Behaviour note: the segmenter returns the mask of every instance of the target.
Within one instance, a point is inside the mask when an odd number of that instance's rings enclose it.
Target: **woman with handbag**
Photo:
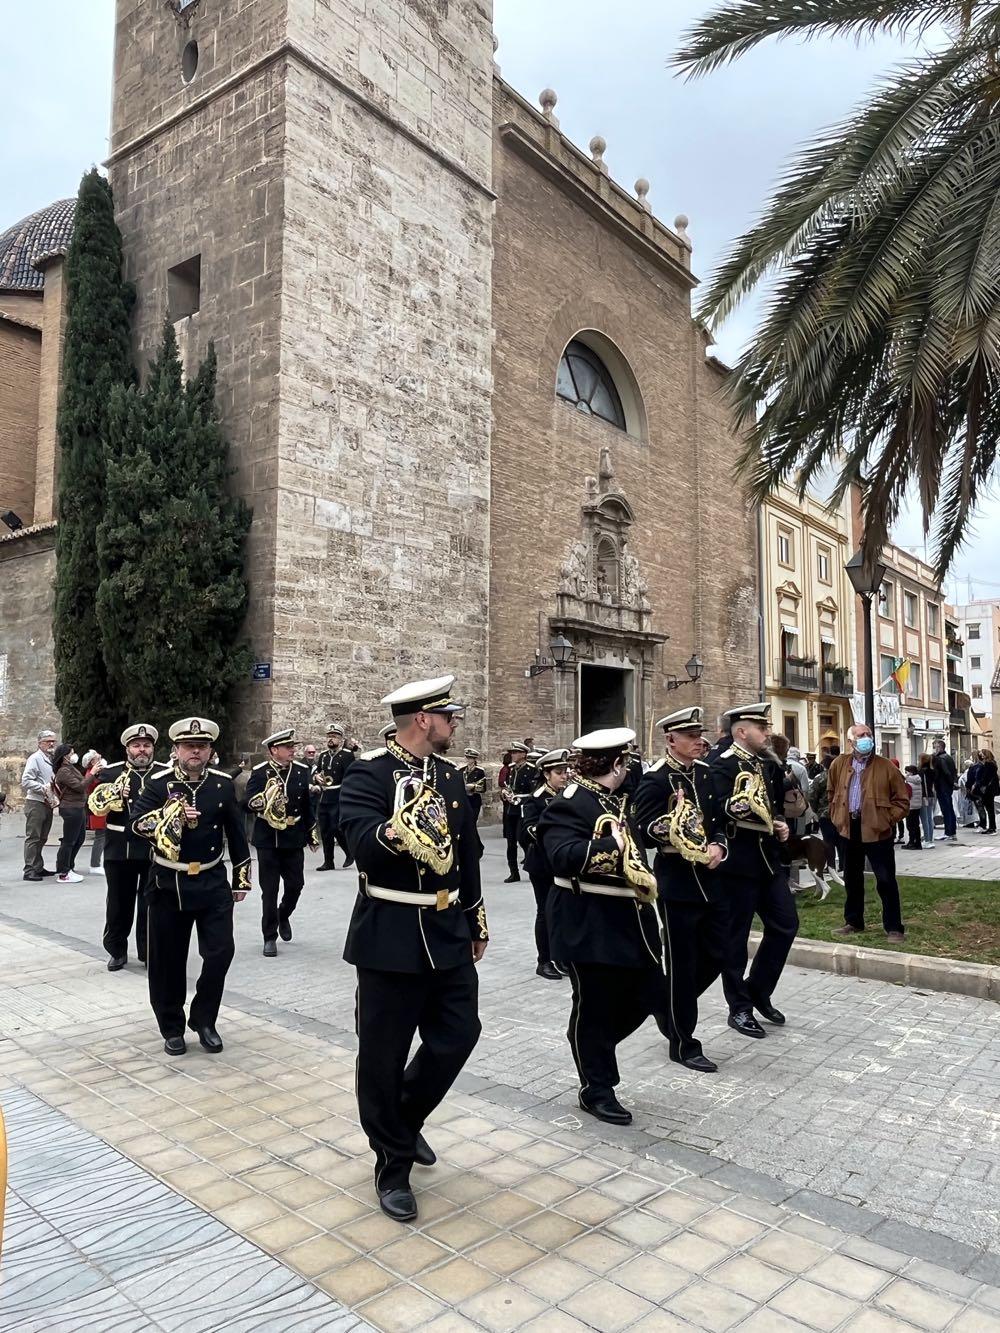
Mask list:
[[[72,744],[60,743],[53,752],[53,789],[58,800],[58,810],[62,820],[62,834],[56,857],[56,877],[58,883],[79,883],[83,877],[74,872],[74,862],[85,835],[85,810],[87,779],[78,766],[79,757]]]
[[[1000,792],[1000,777],[992,751],[985,750],[980,752],[975,791],[977,802],[985,820],[985,826],[979,830],[984,834],[995,834],[997,830],[995,802]]]
[[[919,757],[919,775],[922,791],[921,817],[923,838],[923,845],[927,848],[934,848],[934,812],[936,797],[932,763],[933,755],[923,752]]]

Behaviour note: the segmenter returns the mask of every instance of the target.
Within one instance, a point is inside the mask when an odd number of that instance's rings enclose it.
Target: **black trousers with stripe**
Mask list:
[[[640,1027],[649,1016],[665,1014],[669,1008],[666,978],[657,967],[623,967],[605,963],[568,963],[572,989],[572,1002],[567,1035],[580,1080],[580,1095],[585,1102],[607,1094],[621,1082],[616,1053],[617,1046]]]
[[[724,992],[731,1013],[748,1012],[758,1000],[770,1001],[797,933],[799,922],[786,868],[779,866],[769,875],[765,873],[754,877],[726,876],[730,910],[730,935],[723,975]],[[755,913],[760,917],[762,928],[762,936],[748,974],[748,938]]]
[[[358,1046],[356,1085],[361,1125],[375,1154],[375,1182],[377,1190],[408,1188],[417,1136],[429,1114],[441,1103],[478,1041],[481,1029],[478,1013],[478,973],[471,961],[455,968],[409,973],[357,968],[356,1023]],[[410,1059],[410,1048],[417,1032],[421,1041]]]
[[[262,904],[262,933],[264,941],[275,941],[278,937],[279,923],[288,921],[297,904],[304,885],[304,851],[300,848],[279,848],[259,847],[257,852]],[[279,907],[278,895],[283,881],[284,887]]]
[[[219,866],[217,890],[205,894],[203,904],[190,908],[180,907],[174,887],[175,875],[169,872],[162,876],[162,887],[154,887],[155,870],[147,889],[148,913],[147,967],[150,1001],[163,1037],[183,1035],[185,1023],[184,1007],[187,988],[187,962],[192,930],[196,930],[202,966],[189,1012],[189,1023],[192,1028],[215,1025],[222,999],[225,979],[235,951],[233,929],[234,902],[224,867]]]
[[[730,913],[726,902],[686,901],[671,901],[660,898],[658,903],[664,930],[664,940],[667,958],[669,1005],[668,1021],[671,1045],[683,1060],[703,1053],[701,1044],[695,1035],[698,1017],[698,998],[722,973],[730,938]]]
[[[146,957],[146,937],[147,931],[145,889],[150,866],[149,861],[135,860],[105,860],[104,867],[107,885],[106,920],[102,946],[113,959],[126,955],[134,919],[137,958],[143,962]]]

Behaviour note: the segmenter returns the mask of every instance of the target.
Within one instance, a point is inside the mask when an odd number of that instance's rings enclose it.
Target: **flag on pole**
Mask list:
[[[895,658],[893,661],[893,667],[890,678],[896,683],[901,697],[905,695],[906,689],[910,675],[911,668],[911,664],[909,660],[905,658]]]

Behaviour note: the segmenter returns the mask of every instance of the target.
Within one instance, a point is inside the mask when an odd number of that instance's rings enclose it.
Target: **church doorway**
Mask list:
[[[583,663],[580,669],[580,733],[585,734],[598,729],[631,725],[633,713],[633,673],[631,669]]]

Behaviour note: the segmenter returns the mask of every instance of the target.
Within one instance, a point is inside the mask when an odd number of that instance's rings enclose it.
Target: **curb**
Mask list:
[[[983,1000],[1000,1001],[1000,966],[982,964],[966,961],[796,938],[787,960],[789,964],[839,975],[968,996]],[[762,935],[755,931],[750,936],[751,951],[755,951]]]

